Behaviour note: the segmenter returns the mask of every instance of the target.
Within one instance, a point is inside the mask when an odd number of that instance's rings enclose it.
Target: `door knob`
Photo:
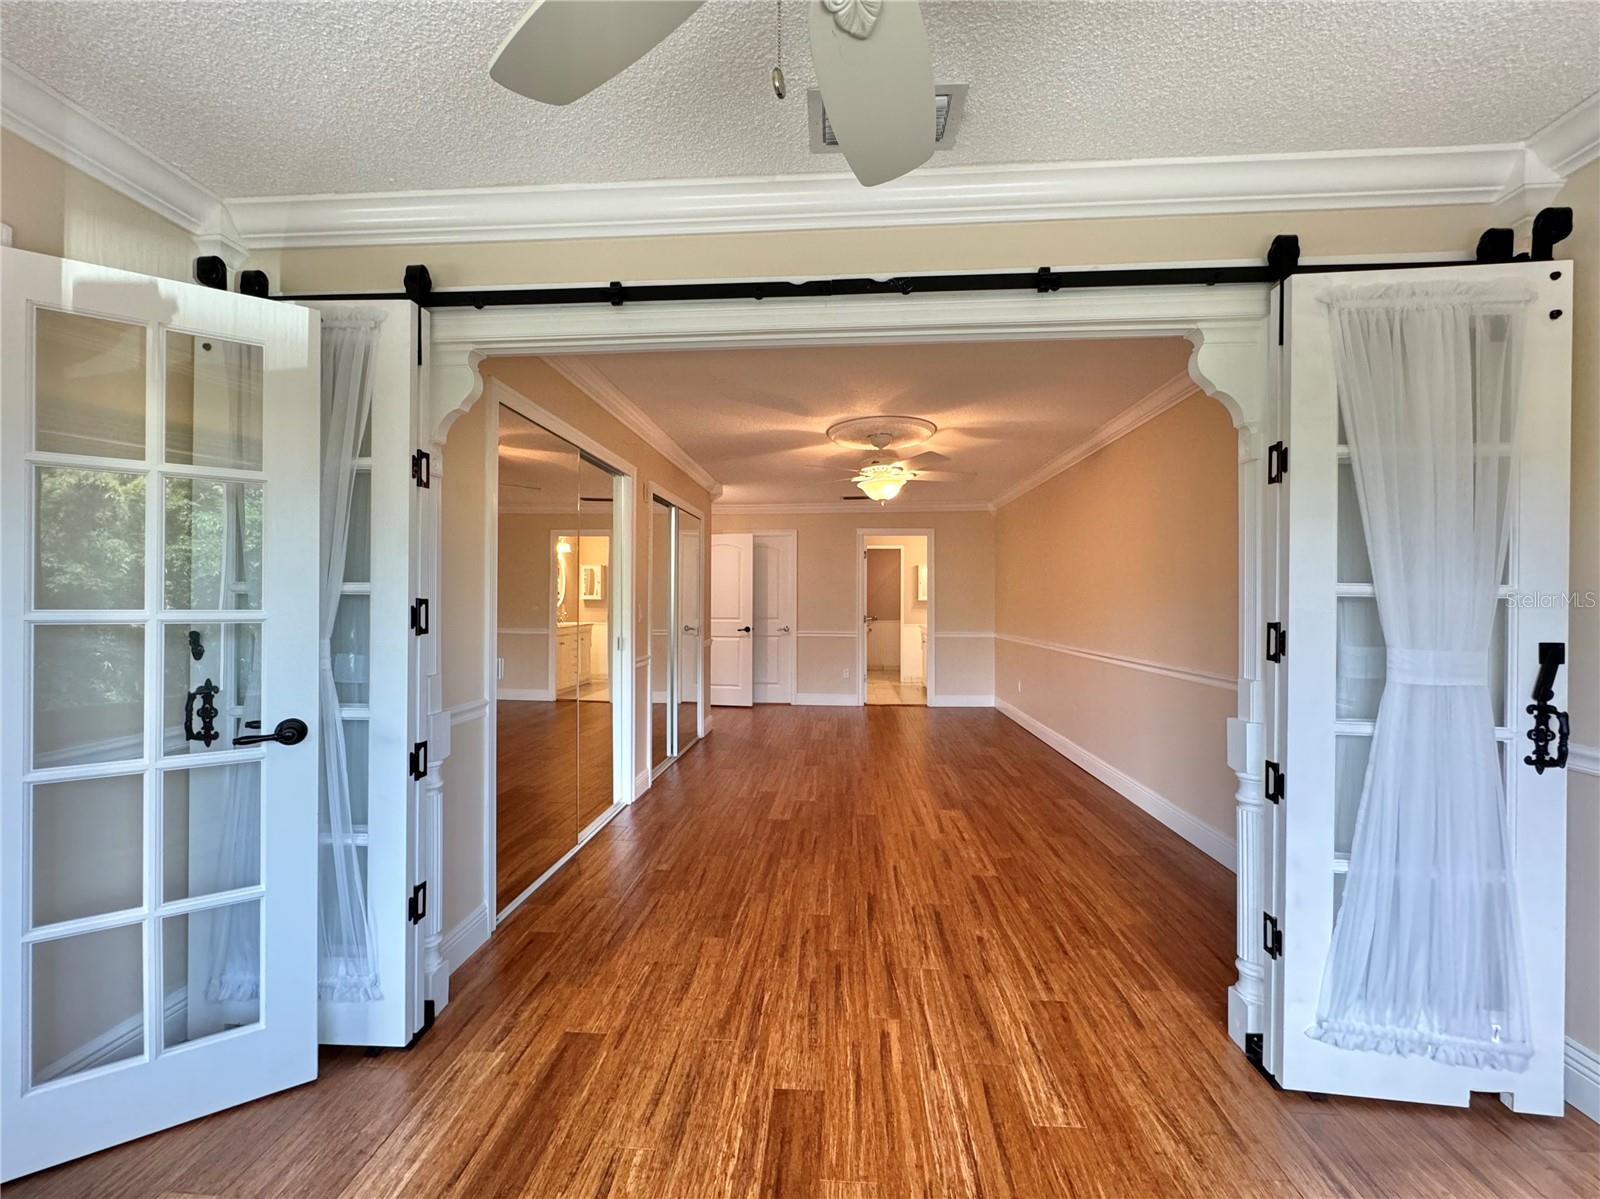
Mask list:
[[[254,734],[233,738],[233,746],[246,746],[270,742],[293,746],[305,740],[309,731],[307,724],[298,718],[288,718],[279,722],[273,732],[268,734]]]
[[[788,624],[780,627],[779,632],[786,634],[791,632],[791,628]]]
[[[737,631],[744,633],[752,633],[752,626],[741,626]]]

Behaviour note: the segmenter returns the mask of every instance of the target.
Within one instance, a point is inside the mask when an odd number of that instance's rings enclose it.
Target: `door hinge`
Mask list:
[[[410,775],[413,780],[422,780],[428,772],[428,742],[426,740],[415,743],[409,755],[409,767]]]
[[[1269,958],[1277,959],[1281,956],[1283,947],[1283,938],[1281,929],[1275,917],[1268,913],[1263,912],[1263,947]]]
[[[1281,483],[1287,473],[1289,462],[1289,455],[1287,445],[1282,441],[1277,441],[1268,447],[1267,456],[1267,481],[1269,485]]]
[[[1266,627],[1266,640],[1265,657],[1266,661],[1274,663],[1281,663],[1286,655],[1287,642],[1286,629],[1282,623],[1274,621],[1268,623]]]
[[[419,597],[410,605],[410,627],[413,633],[420,636],[429,633],[429,602],[427,598]]]
[[[1265,764],[1264,798],[1275,804],[1280,803],[1286,795],[1286,774],[1277,762],[1268,759]]]
[[[421,488],[429,488],[431,484],[431,456],[428,452],[419,449],[413,453],[411,465],[411,474],[417,486]]]
[[[426,881],[414,885],[408,901],[407,909],[409,922],[413,924],[421,922],[426,917]]]

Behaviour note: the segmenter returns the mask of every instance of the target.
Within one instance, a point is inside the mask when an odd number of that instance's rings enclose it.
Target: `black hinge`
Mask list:
[[[1286,794],[1286,774],[1277,762],[1268,759],[1265,763],[1265,771],[1264,794],[1266,799],[1275,804],[1281,802]]]
[[[426,917],[426,880],[414,886],[408,901],[408,919],[413,925],[420,922]]]
[[[1287,472],[1289,461],[1289,455],[1286,443],[1278,441],[1268,447],[1267,456],[1267,483],[1271,485],[1281,483]]]
[[[1276,959],[1281,956],[1283,945],[1282,932],[1275,917],[1268,913],[1263,912],[1263,942],[1264,950],[1270,958]]]
[[[431,484],[431,456],[427,451],[418,450],[413,453],[411,468],[412,477],[418,487],[429,488]]]
[[[1268,662],[1281,663],[1286,655],[1287,642],[1286,629],[1280,622],[1273,621],[1268,623],[1266,627],[1266,640],[1265,657]]]
[[[426,740],[415,743],[409,755],[409,767],[411,779],[420,780],[426,776],[428,769],[428,743]]]
[[[427,598],[418,597],[410,606],[410,627],[413,633],[420,636],[429,633],[429,602]]]

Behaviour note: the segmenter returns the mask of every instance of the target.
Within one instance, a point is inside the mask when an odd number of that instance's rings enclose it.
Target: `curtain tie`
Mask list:
[[[1482,651],[1435,650],[1391,647],[1386,651],[1387,682],[1425,686],[1488,686],[1488,654]]]

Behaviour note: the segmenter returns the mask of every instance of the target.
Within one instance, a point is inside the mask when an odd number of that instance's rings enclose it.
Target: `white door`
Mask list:
[[[3,1013],[0,1040],[0,1156],[8,1179],[312,1079],[317,1054],[317,902],[318,314],[305,308],[5,248],[0,320],[0,674],[0,809]]]
[[[794,694],[796,603],[796,534],[792,532],[753,534],[753,677],[754,701],[758,703],[792,703]]]
[[[1294,276],[1286,286],[1285,335],[1279,366],[1280,404],[1276,434],[1288,451],[1286,460],[1274,448],[1269,493],[1277,514],[1276,585],[1268,590],[1268,679],[1278,719],[1265,753],[1274,827],[1275,877],[1261,925],[1269,950],[1269,1016],[1264,1059],[1282,1085],[1291,1089],[1463,1105],[1474,1091],[1498,1092],[1515,1110],[1551,1114],[1562,1112],[1566,777],[1565,770],[1529,766],[1530,697],[1540,670],[1541,644],[1565,644],[1569,504],[1571,265],[1560,261],[1474,267]],[[1526,291],[1517,434],[1511,450],[1500,436],[1477,439],[1475,457],[1502,457],[1509,465],[1510,550],[1495,617],[1489,660],[1489,686],[1499,745],[1514,882],[1526,967],[1533,1055],[1524,1072],[1444,1064],[1429,1058],[1336,1047],[1312,1037],[1336,917],[1341,902],[1379,698],[1384,693],[1387,649],[1377,611],[1366,539],[1335,389],[1331,324],[1323,299],[1330,288],[1359,284],[1473,281],[1519,279]],[[1556,678],[1553,708],[1565,708],[1565,668]],[[1503,335],[1476,330],[1478,355]]]
[[[710,652],[709,700],[712,705],[751,706],[753,702],[753,600],[754,554],[752,533],[737,534],[713,534],[711,543]]]
[[[324,995],[319,1004],[319,1039],[326,1044],[400,1047],[406,1045],[422,1023],[418,946],[420,922],[426,918],[431,887],[416,871],[419,783],[412,775],[412,749],[429,740],[418,689],[410,684],[432,630],[431,597],[415,582],[417,565],[409,549],[417,534],[424,481],[431,487],[431,468],[413,470],[420,402],[418,309],[409,300],[314,303],[325,323],[377,324],[369,367],[372,383],[369,417],[354,446],[354,487],[347,517],[349,532],[341,597],[333,635],[334,669],[351,794],[349,829],[327,829],[323,835],[345,837],[364,891],[353,900],[366,908],[378,978],[377,995],[360,998]]]

